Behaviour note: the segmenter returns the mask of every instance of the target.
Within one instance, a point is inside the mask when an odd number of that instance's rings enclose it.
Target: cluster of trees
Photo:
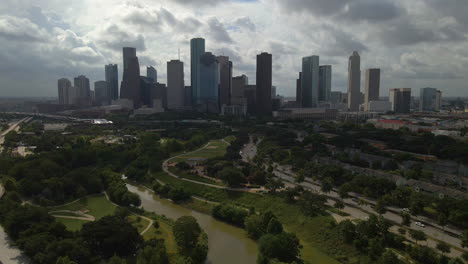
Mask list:
[[[243,131],[241,131],[235,135],[236,139],[228,146],[227,151],[224,157],[227,160],[236,160],[241,159],[240,152],[244,144],[247,144],[249,141],[249,136],[247,132]]]
[[[119,263],[111,261],[119,260],[134,256],[140,248],[144,245],[143,240],[136,229],[121,215],[108,216],[96,221],[85,224],[80,232],[68,232],[64,225],[55,221],[54,217],[50,216],[45,209],[22,204],[6,195],[0,202],[0,222],[9,236],[22,251],[35,263],[41,264],[62,263],[72,264],[83,263],[99,264],[104,263]],[[108,259],[115,256],[114,260]]]
[[[283,197],[285,202],[289,204],[295,204],[299,206],[304,214],[311,217],[326,214],[326,206],[325,204],[327,200],[325,196],[314,193],[310,191],[306,190],[300,186],[292,188],[287,188],[278,195]]]
[[[153,191],[163,197],[173,200],[175,202],[179,202],[189,200],[191,197],[191,193],[180,186],[174,186],[167,184],[160,184],[159,182],[155,182],[153,186]]]
[[[102,173],[106,190],[110,200],[119,205],[124,206],[135,206],[137,207],[141,205],[141,199],[137,194],[129,192],[124,182],[118,173],[116,173],[110,170],[104,170],[100,173]]]
[[[246,183],[258,185],[265,185],[269,176],[262,167],[254,166],[248,163],[243,162],[239,161],[234,162],[221,159],[212,159],[205,162],[205,169],[208,176],[215,178],[221,179],[230,186],[235,187],[239,186]]]
[[[195,264],[199,264],[203,263],[206,259],[208,251],[208,239],[206,234],[202,230],[195,218],[191,216],[185,216],[178,218],[173,227],[173,231],[175,238],[177,244],[179,248],[179,253],[183,256],[180,261],[180,263],[188,264],[190,263]]]
[[[248,216],[249,212],[245,209],[228,204],[219,204],[212,209],[212,216],[218,219],[226,222],[230,224],[242,227],[244,226],[245,218]]]
[[[281,262],[288,263],[302,263],[300,256],[300,250],[301,246],[298,239],[295,234],[285,232],[281,223],[271,211],[268,211],[262,214],[256,214],[254,213],[248,216],[245,220],[245,229],[250,237],[258,241],[259,245],[259,255],[257,261],[260,264],[264,264]]]

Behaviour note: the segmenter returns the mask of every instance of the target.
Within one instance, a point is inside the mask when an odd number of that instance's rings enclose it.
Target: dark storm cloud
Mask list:
[[[386,1],[380,0],[377,1],[373,0],[367,0],[363,1],[359,1],[349,2],[347,10],[339,17],[347,19],[354,21],[384,21],[393,19],[401,16],[406,13],[404,9],[398,6],[393,2]]]
[[[233,43],[233,41],[226,29],[223,23],[221,23],[218,19],[213,17],[214,18],[209,19],[208,24],[209,29],[209,33],[214,40],[219,42],[228,43]]]
[[[292,12],[309,12],[315,15],[320,16],[326,16],[335,14],[341,11],[345,6],[348,1],[346,0],[275,0],[279,5],[287,11]]]
[[[393,23],[389,23],[384,27],[380,28],[378,34],[381,41],[388,46],[397,45],[410,45],[427,42],[440,42],[459,41],[466,40],[466,36],[458,30],[449,26],[438,28],[434,28],[433,26],[421,24],[416,24],[409,19],[402,19]]]

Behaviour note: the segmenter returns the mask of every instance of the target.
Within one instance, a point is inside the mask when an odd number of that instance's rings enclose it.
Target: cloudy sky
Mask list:
[[[347,83],[347,59],[354,49],[360,51],[363,76],[366,68],[378,67],[382,69],[381,95],[387,95],[390,87],[412,87],[414,94],[419,94],[419,88],[429,86],[441,89],[445,96],[468,96],[468,1],[462,0],[208,0],[0,0],[0,96],[57,96],[56,80],[62,77],[72,78],[81,74],[88,76],[93,82],[104,78],[104,65],[108,63],[118,63],[120,69],[122,64],[121,47],[126,46],[136,46],[143,74],[147,65],[153,65],[157,68],[160,82],[166,82],[166,61],[178,58],[178,48],[185,65],[186,84],[190,84],[190,57],[189,40],[193,37],[202,37],[206,39],[207,50],[219,55],[227,55],[234,61],[234,75],[247,74],[251,83],[255,82],[255,55],[263,51],[273,53],[273,81],[282,95],[295,96],[295,80],[300,70],[302,56],[319,55],[321,64],[333,64],[333,90],[345,91]]]

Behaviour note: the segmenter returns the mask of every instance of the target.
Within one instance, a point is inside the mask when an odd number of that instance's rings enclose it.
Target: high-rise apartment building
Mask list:
[[[58,98],[59,104],[71,104],[73,103],[69,101],[70,95],[71,84],[70,80],[66,79],[67,78],[63,78],[58,80]]]
[[[272,84],[272,54],[264,52],[257,56],[256,81],[256,111],[258,115],[272,115],[272,100],[271,96]]]
[[[219,103],[220,107],[223,105],[229,105],[230,103],[232,84],[232,63],[227,56],[219,56],[218,55],[217,60],[219,64],[219,75],[220,73],[219,82]]]
[[[120,94],[120,99],[127,99],[133,101],[134,108],[138,108],[142,105],[141,98],[140,71],[138,58],[136,55],[136,48],[124,47],[123,50],[123,60],[124,68]]]
[[[426,111],[438,111],[440,110],[441,102],[441,97],[442,95],[440,91],[435,88],[421,88],[420,91],[420,96],[419,109],[421,112]]]
[[[167,105],[168,109],[174,110],[183,109],[184,107],[185,96],[184,71],[184,65],[182,61],[178,60],[172,60],[167,63]]]
[[[192,38],[191,41],[191,85],[192,89],[193,105],[197,105],[199,103],[201,96],[201,80],[200,76],[201,72],[200,71],[201,63],[200,59],[205,53],[205,40],[202,38]]]
[[[301,81],[302,103],[302,107],[307,108],[312,108],[318,106],[319,96],[319,56],[313,55],[315,56],[304,57],[302,60],[302,77]]]
[[[94,93],[95,101],[97,105],[108,105],[110,102],[110,96],[109,91],[110,93],[109,84],[107,81],[96,81],[94,84]]]
[[[157,70],[152,66],[148,67],[147,68],[147,73],[146,77],[151,79],[154,82],[152,83],[157,83]]]
[[[318,101],[329,102],[330,100],[331,87],[332,73],[332,66],[330,65],[324,65],[319,67],[319,96]]]
[[[392,111],[396,113],[409,113],[410,111],[411,97],[411,89],[409,88],[392,88],[394,89],[390,89],[390,91],[389,100],[392,106]]]
[[[348,111],[359,111],[359,106],[361,102],[360,86],[361,82],[360,58],[360,57],[357,51],[354,51],[352,55],[349,57],[348,72]]]
[[[369,102],[374,101],[378,101],[379,99],[380,87],[380,69],[376,68],[372,68],[374,69],[367,69],[366,72],[365,92],[364,107],[365,111],[369,110],[368,104],[369,106]]]
[[[87,106],[91,105],[90,80],[86,77],[87,76],[81,75],[75,78],[74,79],[74,86],[76,90],[76,104],[80,106]]]
[[[108,64],[110,65],[105,65],[105,79],[108,83],[109,91],[109,96],[111,100],[116,100],[119,98],[118,79],[118,65],[116,64]]]

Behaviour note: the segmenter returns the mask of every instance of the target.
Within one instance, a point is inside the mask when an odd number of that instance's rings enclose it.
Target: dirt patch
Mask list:
[[[211,146],[207,147],[207,149],[216,149],[219,147],[215,146]]]

